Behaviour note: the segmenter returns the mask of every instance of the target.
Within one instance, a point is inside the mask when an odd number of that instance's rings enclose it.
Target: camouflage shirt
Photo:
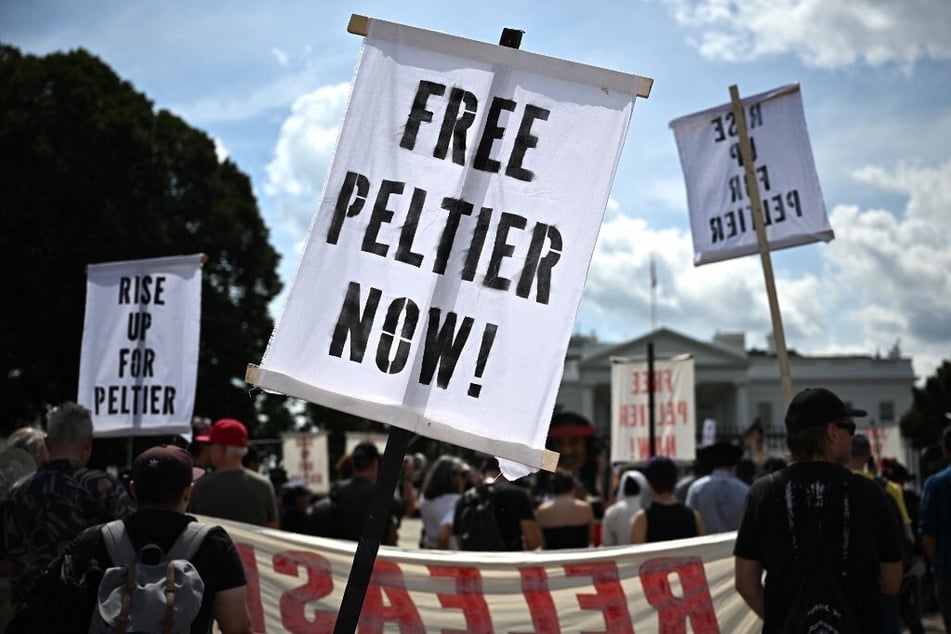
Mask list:
[[[133,501],[123,485],[115,478],[105,472],[83,468],[68,459],[49,460],[36,472],[17,481],[0,502],[0,524],[2,531],[0,542],[0,557],[12,561],[11,598],[14,607],[25,599],[33,582],[50,562],[64,550],[83,529],[128,515],[135,510]]]

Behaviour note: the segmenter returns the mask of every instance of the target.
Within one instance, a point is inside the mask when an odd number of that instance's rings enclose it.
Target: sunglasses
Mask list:
[[[839,428],[842,429],[847,430],[850,436],[854,436],[856,429],[856,424],[851,421],[841,421],[833,423]]]

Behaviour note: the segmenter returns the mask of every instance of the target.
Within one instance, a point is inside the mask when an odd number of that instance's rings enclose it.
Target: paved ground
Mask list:
[[[422,526],[421,520],[417,518],[403,519],[399,533],[399,546],[403,548],[413,549],[418,547]],[[924,615],[923,622],[925,628],[925,632],[929,634],[936,634],[945,632],[942,621],[938,613]],[[906,628],[904,631],[909,632]]]

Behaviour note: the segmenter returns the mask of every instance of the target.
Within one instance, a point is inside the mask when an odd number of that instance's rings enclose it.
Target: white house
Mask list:
[[[648,342],[653,342],[655,359],[684,354],[691,354],[695,361],[695,393],[698,437],[704,419],[716,420],[718,438],[731,439],[742,433],[757,417],[765,428],[772,448],[780,450],[784,447],[784,404],[778,363],[774,351],[747,349],[743,333],[717,333],[711,342],[697,340],[667,328],[660,328],[641,337],[621,343],[607,344],[588,336],[574,336],[569,346],[557,403],[563,409],[580,413],[592,421],[599,436],[610,439],[611,411],[610,360],[614,357],[646,358]],[[825,387],[836,393],[848,404],[868,411],[869,417],[855,421],[861,429],[869,426],[895,424],[911,406],[914,381],[911,359],[895,353],[887,356],[851,355],[807,356],[788,350],[794,393],[807,387]]]

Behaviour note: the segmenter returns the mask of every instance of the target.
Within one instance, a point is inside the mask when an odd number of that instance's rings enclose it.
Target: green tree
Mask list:
[[[927,379],[923,388],[913,388],[913,406],[901,417],[900,426],[902,435],[910,439],[914,447],[923,448],[938,442],[942,430],[951,423],[946,415],[951,411],[951,361],[945,359],[933,375]]]
[[[248,178],[231,160],[218,161],[212,139],[166,110],[154,111],[152,103],[97,58],[83,50],[37,57],[0,44],[0,264],[0,294],[4,299],[0,320],[3,344],[0,348],[0,434],[26,422],[41,420],[48,406],[76,398],[85,298],[86,264],[202,252],[209,258],[203,268],[202,317],[195,414],[212,418],[231,416],[245,421],[254,436],[260,412],[267,410],[266,419],[287,426],[291,420],[276,399],[250,395],[244,377],[246,364],[260,359],[273,326],[267,307],[282,286],[276,273],[279,257],[270,242]]]

